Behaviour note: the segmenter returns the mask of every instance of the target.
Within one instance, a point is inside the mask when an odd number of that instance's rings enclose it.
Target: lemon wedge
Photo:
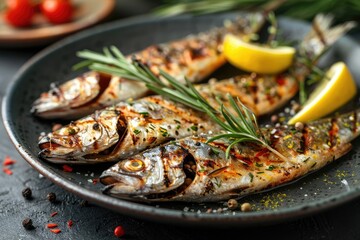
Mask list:
[[[293,117],[288,121],[288,124],[294,124],[297,122],[306,122],[314,120],[322,117],[334,111],[354,97],[357,91],[356,84],[350,72],[345,63],[341,62],[336,62],[338,63],[333,64],[330,69],[326,72],[326,76],[319,84],[310,96],[300,112],[299,112]]]
[[[246,71],[259,73],[262,74],[273,74],[281,72],[287,69],[292,63],[296,50],[291,47],[282,47],[272,48],[248,43],[233,35],[229,34],[225,36],[223,47],[223,52],[226,59],[233,65],[237,67]]]

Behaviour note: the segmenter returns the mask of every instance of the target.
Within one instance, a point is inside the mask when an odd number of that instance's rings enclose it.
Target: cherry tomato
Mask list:
[[[42,14],[46,17],[48,21],[55,24],[59,24],[68,22],[72,19],[73,13],[73,7],[70,1],[68,0],[44,0],[41,6],[41,10]]]
[[[125,233],[125,232],[122,226],[117,226],[114,230],[114,235],[117,237],[122,237]]]
[[[31,25],[32,23],[32,19],[34,15],[35,12],[34,7],[29,0],[7,0],[6,3],[7,8],[4,15],[6,22],[15,27],[26,27]]]

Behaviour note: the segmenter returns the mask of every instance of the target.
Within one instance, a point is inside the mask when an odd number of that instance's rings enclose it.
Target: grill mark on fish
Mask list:
[[[150,144],[154,143],[157,139],[157,137],[149,137],[148,140],[149,145]]]
[[[278,134],[279,129],[277,128],[276,127],[274,133],[270,133],[270,137],[269,146],[273,147],[278,143],[280,136]]]
[[[101,73],[96,73],[96,77],[98,80],[99,87],[99,91],[95,98],[94,98],[88,102],[85,103],[81,105],[76,106],[76,108],[84,107],[89,106],[94,103],[98,101],[98,100],[104,93],[109,86],[111,80],[111,76],[107,74]],[[85,78],[83,74],[80,79],[82,80],[80,81],[85,81]],[[110,91],[109,92],[110,94]]]
[[[356,133],[357,129],[357,114],[355,110],[352,115],[352,120],[351,118],[352,122],[352,132],[355,133]]]
[[[167,172],[165,164],[169,164],[168,163],[168,161],[166,161],[164,162],[166,163],[162,165],[163,177],[163,182],[166,187],[170,187],[169,186],[171,182],[168,175],[168,172]],[[161,158],[168,159],[169,159],[169,157],[167,153],[167,152],[164,147],[161,147],[160,150],[161,153],[160,154]]]
[[[192,48],[190,49],[191,53],[191,56],[193,60],[202,58],[203,57],[207,56],[205,49],[205,48],[206,47],[202,46],[198,48]]]
[[[337,141],[338,127],[336,121],[337,120],[333,118],[332,120],[331,118],[331,126],[329,132],[328,130],[329,138],[330,148],[332,148],[336,146],[337,145]]]
[[[304,125],[303,129],[301,133],[302,133],[300,141],[300,146],[298,152],[301,153],[306,154],[308,149],[307,150],[308,142],[308,128],[307,124],[304,124]]]
[[[253,101],[255,104],[256,105],[257,105],[259,101],[258,100],[258,95],[257,97],[258,92],[258,88],[259,89],[257,85],[258,83],[258,75],[253,73],[250,76],[252,80],[252,84],[250,85],[249,90],[250,90]]]
[[[253,166],[253,162],[251,158],[249,157],[242,156],[241,154],[236,152],[236,151],[232,149],[230,152],[230,154],[234,156],[236,159],[241,161],[244,165],[244,166],[248,167],[249,166]]]

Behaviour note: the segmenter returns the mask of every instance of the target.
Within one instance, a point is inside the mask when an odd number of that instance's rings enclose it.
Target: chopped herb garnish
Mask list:
[[[304,153],[304,150],[300,148],[299,147],[296,151],[299,153]]]
[[[263,167],[263,163],[261,163],[255,162],[256,167]]]
[[[143,115],[145,117],[149,116],[149,113],[147,112],[139,112],[139,114]]]
[[[310,158],[311,157],[308,157],[304,160],[303,161],[305,164]]]
[[[136,135],[139,135],[137,134],[141,133],[141,131],[137,129],[136,129],[132,132]]]
[[[76,133],[75,129],[71,128],[68,128],[68,133],[71,135],[77,134]]]
[[[210,145],[209,144],[210,148],[210,152],[211,150],[210,155],[211,153],[217,156],[220,154],[220,151],[216,148]]]
[[[165,137],[169,136],[169,134],[167,130],[168,129],[166,129],[162,127],[160,127],[160,131],[163,137]]]
[[[178,124],[176,127],[177,130],[181,128],[180,124],[179,126]]]
[[[266,169],[265,170],[271,171],[275,169],[277,167],[273,165],[271,165]]]
[[[201,167],[198,171],[199,172],[205,172],[206,171],[205,168]]]
[[[260,171],[262,172],[255,172],[258,174],[263,174],[265,172]]]
[[[178,124],[181,124],[181,122],[176,119],[174,119],[174,122]]]
[[[192,129],[190,130],[197,131],[198,131],[198,127],[194,125],[190,127]]]
[[[316,161],[311,167],[311,168],[316,167],[314,166],[318,163]]]
[[[221,180],[217,178],[214,178],[215,182],[214,182],[217,187],[220,188],[221,186]]]
[[[250,182],[253,182],[254,175],[250,172],[249,171]]]

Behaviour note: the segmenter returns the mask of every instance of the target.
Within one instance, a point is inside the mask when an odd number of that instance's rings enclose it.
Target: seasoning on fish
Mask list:
[[[215,28],[207,32],[203,32],[195,35],[191,35],[183,39],[163,44],[153,45],[140,52],[128,56],[129,61],[134,56],[142,61],[156,74],[161,69],[181,81],[186,77],[192,82],[197,82],[205,78],[225,63],[225,59],[222,53],[222,45],[224,36],[229,32],[238,36],[254,33],[259,29],[264,19],[261,13],[257,13],[244,16],[222,28]],[[42,93],[40,97],[34,102],[31,112],[37,116],[49,119],[59,118],[68,119],[75,119],[93,113],[96,109],[100,109],[112,105],[130,98],[135,99],[149,95],[148,89],[141,83],[123,78],[99,73],[91,71],[64,83],[58,86],[52,83],[49,91]]]
[[[353,112],[334,118],[325,119],[305,124],[303,131],[297,131],[294,126],[287,125],[276,127],[263,128],[262,132],[271,146],[287,158],[286,162],[263,147],[250,142],[239,144],[231,150],[229,159],[225,159],[225,150],[230,143],[220,140],[207,144],[206,142],[211,136],[202,135],[190,137],[170,142],[164,145],[151,149],[122,161],[105,171],[100,178],[101,182],[106,185],[104,193],[120,198],[141,201],[189,201],[193,202],[220,201],[239,197],[275,187],[289,182],[319,169],[347,153],[351,148],[351,141],[360,134],[360,109]],[[190,162],[194,162],[196,166],[195,172],[190,171],[183,166]],[[189,178],[193,181],[184,181]]]
[[[220,128],[203,113],[192,110],[184,106],[158,96],[154,96],[128,102],[122,102],[116,105],[74,122],[42,138],[38,144],[41,150],[40,157],[55,163],[95,163],[121,160],[148,148],[153,147],[175,138],[181,138],[198,133],[216,132]],[[251,74],[220,81],[211,81],[207,84],[200,85],[196,87],[199,93],[214,109],[219,109],[219,98],[224,104],[226,108],[229,104],[224,97],[228,92],[234,97],[239,99],[257,115],[261,115],[272,111],[280,106],[294,96],[297,91],[297,83],[293,76],[285,74],[277,76],[271,76]],[[328,44],[333,43],[343,32],[335,34],[331,29],[324,28],[324,33],[322,37],[329,35]],[[301,49],[309,54],[314,50],[320,55],[328,45],[325,44],[317,44],[323,50],[315,49],[309,43],[301,43],[310,49]],[[305,37],[308,41],[317,42],[319,37],[311,32],[313,38]],[[307,70],[299,67],[296,74],[306,74]]]
[[[214,131],[219,129],[216,124],[209,120],[206,115],[187,108],[182,105],[164,99],[158,96],[153,96],[130,102],[123,102],[113,107],[95,112],[94,114],[74,122],[42,138],[39,143],[41,150],[40,156],[49,161],[56,163],[94,163],[114,161],[125,158],[148,148],[156,146],[166,141],[179,137],[191,135],[196,131],[206,132],[211,130]]]

